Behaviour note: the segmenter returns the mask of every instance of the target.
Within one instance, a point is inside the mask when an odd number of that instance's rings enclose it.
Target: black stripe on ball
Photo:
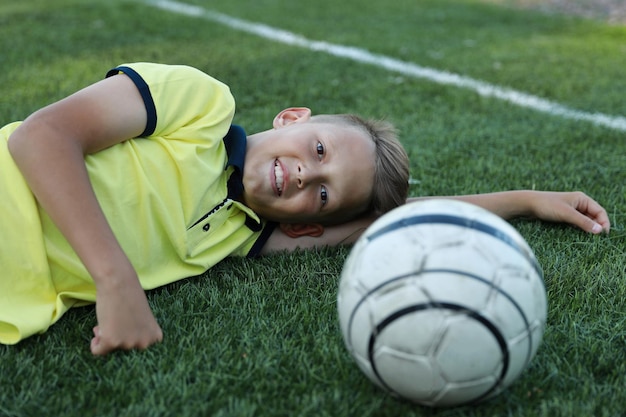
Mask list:
[[[351,313],[348,323],[348,330],[347,341],[349,346],[352,346],[352,327],[354,318],[358,310],[365,301],[372,295],[379,291],[384,287],[404,279],[415,278],[419,280],[420,276],[432,273],[441,273],[453,275],[461,275],[465,277],[482,283],[490,287],[508,300],[518,312],[524,323],[524,326],[528,335],[528,345],[525,363],[522,369],[526,368],[531,360],[531,356],[533,343],[533,336],[527,316],[519,304],[513,297],[489,280],[474,274],[463,271],[448,269],[426,269],[409,273],[390,279],[374,288],[364,295],[355,306]],[[428,304],[433,304],[442,305],[436,301],[432,301]]]
[[[479,314],[479,313],[459,304],[447,303],[432,302],[412,305],[399,310],[385,318],[383,321],[376,326],[376,330],[371,334],[368,347],[368,355],[372,370],[382,385],[390,392],[395,392],[385,381],[380,374],[376,366],[374,355],[377,336],[389,325],[398,319],[406,315],[419,311],[434,309],[442,309],[451,310],[460,313],[464,313],[469,317],[477,321],[490,331],[497,342],[501,352],[502,362],[502,369],[497,379],[491,387],[484,393],[471,401],[473,403],[478,402],[490,395],[495,390],[499,387],[505,377],[509,367],[510,357],[509,351],[504,337],[497,327],[489,320]]]
[[[521,245],[515,240],[508,235],[497,228],[487,224],[465,217],[442,214],[428,214],[424,215],[418,215],[402,218],[379,229],[366,237],[368,241],[372,241],[390,232],[409,226],[421,224],[442,224],[453,225],[471,229],[487,234],[501,241],[522,255],[532,266],[540,277],[543,278],[542,270],[533,254],[528,252],[526,248]],[[540,283],[544,285],[542,278]]]

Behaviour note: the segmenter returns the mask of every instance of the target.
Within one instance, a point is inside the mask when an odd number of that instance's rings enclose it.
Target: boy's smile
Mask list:
[[[273,178],[276,188],[277,195],[280,197],[284,188],[285,181],[288,181],[288,177],[285,179],[285,171],[282,165],[277,158],[274,163]]]
[[[243,201],[260,216],[266,219],[286,223],[335,223],[346,219],[365,210],[371,197],[375,156],[375,145],[363,130],[351,126],[298,119],[275,129],[249,136],[243,178],[244,188]]]

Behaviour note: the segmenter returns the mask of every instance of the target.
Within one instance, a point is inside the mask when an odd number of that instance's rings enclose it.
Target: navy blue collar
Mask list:
[[[247,136],[243,128],[237,125],[232,125],[223,140],[227,151],[228,159],[226,167],[233,166],[234,170],[228,181],[228,198],[235,200],[239,199],[243,193],[243,174],[247,142]]]
[[[247,142],[247,136],[243,128],[237,125],[232,125],[223,140],[227,151],[228,159],[225,169],[231,165],[234,169],[230,177],[227,184],[228,190],[228,198],[235,200],[239,200],[243,193],[243,174]],[[247,255],[249,257],[254,257],[259,255],[262,249],[278,223],[272,222],[266,222],[265,227],[247,214],[245,223],[248,228],[254,232],[262,232]]]

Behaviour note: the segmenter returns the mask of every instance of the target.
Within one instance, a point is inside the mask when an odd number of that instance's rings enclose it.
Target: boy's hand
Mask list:
[[[606,210],[594,200],[582,192],[533,192],[531,201],[529,202],[532,214],[539,219],[548,221],[563,222],[571,224],[591,233],[597,234],[610,231],[610,222]]]
[[[96,312],[98,324],[93,330],[94,336],[91,342],[91,350],[94,355],[105,355],[115,350],[146,349],[151,345],[162,341],[163,335],[162,331],[151,311],[144,291],[136,279],[126,281],[124,285],[106,284],[98,287],[96,303]]]

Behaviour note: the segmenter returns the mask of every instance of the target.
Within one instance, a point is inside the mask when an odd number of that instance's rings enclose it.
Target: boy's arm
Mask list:
[[[587,232],[596,234],[610,231],[610,222],[606,211],[600,204],[582,192],[560,192],[517,190],[492,193],[459,196],[439,197],[437,198],[448,198],[460,200],[480,206],[507,220],[519,217],[526,217],[539,219],[544,221],[568,223],[577,227]],[[434,197],[410,198],[408,202],[426,199]]]
[[[117,75],[99,82],[34,113],[11,136],[8,143],[10,152],[38,201],[66,238],[93,278],[96,286],[96,310],[98,321],[91,344],[93,354],[105,354],[118,348],[145,348],[162,339],[161,330],[152,313],[135,271],[116,239],[101,209],[91,185],[84,160],[85,156],[139,135],[145,127],[147,116],[143,101],[133,82],[126,75]]]
[[[507,220],[518,217],[527,217],[540,219],[545,221],[569,223],[591,233],[610,232],[610,222],[607,214],[602,206],[582,192],[559,192],[525,191],[521,190],[492,193],[460,196],[438,197],[424,197],[408,198],[407,203],[434,198],[444,198],[460,200],[480,206]],[[304,249],[353,243],[376,218],[362,218],[338,226],[326,227],[323,234],[319,237],[307,237],[291,238],[286,235],[277,227],[264,247],[262,253],[268,253],[281,250],[294,250],[298,248]]]

